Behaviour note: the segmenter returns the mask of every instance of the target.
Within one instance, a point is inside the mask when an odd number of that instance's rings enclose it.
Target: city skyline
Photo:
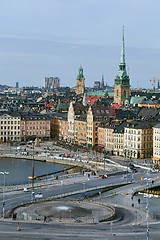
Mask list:
[[[61,80],[60,85],[74,87],[76,84],[76,79],[80,65],[84,68],[85,85],[90,87],[94,85],[94,81],[101,80],[103,73],[105,82],[112,87],[118,70],[122,40],[122,33],[123,25],[125,28],[125,45],[126,63],[130,78],[132,88],[153,88],[150,80],[154,78],[159,79],[160,47],[159,41],[160,35],[155,24],[160,20],[159,11],[160,4],[158,0],[153,1],[137,0],[130,2],[126,0],[119,1],[115,0],[83,0],[79,1],[71,0],[35,0],[34,2],[30,0],[16,0],[12,2],[8,0],[1,0],[0,27],[0,61],[1,65],[0,70],[0,84],[4,84],[14,86],[17,81],[21,86],[44,86],[44,77],[57,76]]]

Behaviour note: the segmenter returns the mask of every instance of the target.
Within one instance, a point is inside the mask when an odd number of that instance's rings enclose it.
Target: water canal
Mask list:
[[[0,161],[0,172],[8,172],[10,173],[6,175],[5,180],[5,184],[8,185],[14,185],[19,184],[30,183],[30,180],[27,178],[32,175],[32,160],[18,159],[1,158]],[[71,167],[72,166],[67,167],[69,166],[59,164],[44,162],[38,161],[34,161],[34,168],[35,176],[52,173],[63,170],[63,169]],[[4,175],[0,174],[0,185],[3,185],[4,183]]]

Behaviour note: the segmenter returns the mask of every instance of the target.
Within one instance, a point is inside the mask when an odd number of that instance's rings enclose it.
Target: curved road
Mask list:
[[[134,209],[130,211],[125,209],[125,208],[117,208],[118,217],[120,221],[116,221],[109,223],[103,223],[88,225],[71,225],[46,223],[30,221],[30,222],[21,221],[19,226],[22,231],[17,231],[18,222],[7,219],[1,220],[0,229],[0,239],[42,239],[46,240],[53,239],[61,240],[70,239],[84,240],[89,238],[96,239],[107,239],[128,240],[129,238],[134,239],[146,239],[146,223],[138,225],[135,221]],[[116,176],[112,176],[105,179],[97,178],[92,177],[89,181],[86,177],[82,177],[78,179],[63,180],[63,184],[59,181],[57,186],[53,181],[53,186],[47,187],[40,189],[35,189],[35,191],[41,191],[45,198],[62,193],[75,191],[76,190],[83,190],[84,192],[88,189],[92,187],[98,187],[98,186],[115,184],[124,182],[129,181],[133,178],[131,175],[126,178],[120,174]],[[5,210],[7,210],[11,207],[19,203],[26,201],[30,201],[31,197],[31,192],[23,192],[22,190],[16,191],[6,192],[5,197]],[[153,222],[149,224],[150,239],[155,240],[160,236],[160,222]],[[142,171],[134,175],[134,184],[124,187],[124,191],[131,191],[131,188],[136,188],[139,186],[146,185],[146,180],[140,182],[140,178],[142,175]],[[144,177],[146,175],[149,180],[155,179],[158,176],[153,174],[148,174],[143,172]],[[1,205],[2,207],[2,199],[3,195],[2,192],[0,196]],[[102,193],[98,198],[103,198]]]
[[[17,231],[18,222],[5,222],[1,221],[0,228],[0,239],[22,239],[26,240],[30,239],[49,240],[53,239],[56,240],[76,240],[74,239],[81,240],[88,240],[89,238],[95,240],[109,240],[114,239],[118,240],[139,239],[146,239],[146,225],[135,226],[126,225],[120,225],[113,223],[113,225],[105,223],[96,225],[89,225],[81,226],[77,225],[75,226],[60,224],[55,225],[46,223],[36,223],[30,222],[28,223],[24,222],[20,222],[19,225],[21,231]],[[157,240],[159,236],[159,223],[150,225],[150,240]]]

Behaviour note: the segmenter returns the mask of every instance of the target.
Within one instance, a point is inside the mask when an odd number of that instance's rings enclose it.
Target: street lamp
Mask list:
[[[5,176],[9,174],[9,172],[0,172],[0,175],[1,173],[4,177],[3,190],[3,203],[2,207],[3,219],[5,216]]]
[[[31,181],[32,187],[31,202],[33,199],[33,202],[35,198],[34,187],[34,181],[35,177],[34,174],[35,176],[34,171],[35,173],[34,164],[34,142],[32,142],[32,150],[33,148],[32,156],[32,175],[28,177]]]
[[[147,190],[147,197],[146,201],[147,199],[146,204],[146,219],[147,224],[146,228],[147,226],[146,231],[146,239],[149,240],[149,184],[148,182],[146,186]]]
[[[32,166],[32,178],[31,176],[32,184],[32,200],[34,200],[34,179],[35,178],[34,174],[35,176],[34,171],[35,173],[34,168],[34,141],[33,143],[33,153]]]
[[[127,146],[124,146],[124,154],[125,164],[125,166],[127,161],[127,165],[126,178],[126,182],[128,182],[128,157]]]
[[[81,183],[83,184],[84,198],[86,198],[86,196],[85,185],[86,183],[85,182]]]

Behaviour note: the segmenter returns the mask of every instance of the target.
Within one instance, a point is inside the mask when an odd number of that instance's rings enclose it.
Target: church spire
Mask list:
[[[122,45],[121,52],[120,61],[120,65],[125,65],[125,51],[124,38],[124,27],[123,25],[122,39]]]
[[[79,72],[77,78],[79,79],[84,78],[83,71],[82,65],[81,67],[80,65]]]
[[[123,26],[122,39],[122,45],[120,59],[119,67],[118,72],[115,78],[114,85],[114,102],[120,104],[124,105],[126,100],[130,97],[130,79],[128,74],[127,74],[125,58],[125,52],[124,35],[124,28]]]

